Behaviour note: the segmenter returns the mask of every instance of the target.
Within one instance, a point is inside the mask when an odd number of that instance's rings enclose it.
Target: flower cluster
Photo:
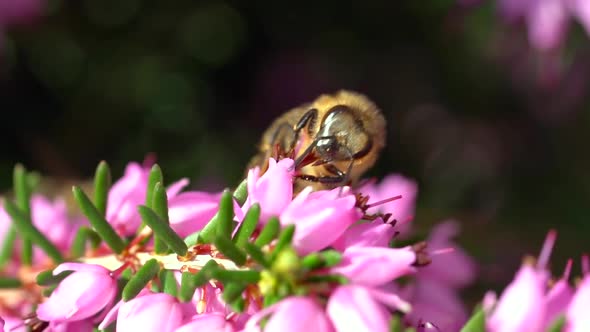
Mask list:
[[[569,23],[572,18],[576,19],[585,29],[588,34],[590,34],[590,3],[585,0],[499,0],[499,7],[502,14],[509,20],[513,21],[523,19],[527,26],[530,43],[536,48],[542,50],[549,50],[560,46],[565,38]]]
[[[457,222],[449,221],[437,225],[425,242],[402,245],[410,233],[417,190],[416,183],[397,175],[388,176],[381,183],[368,183],[354,190],[347,186],[326,190],[293,192],[295,177],[292,159],[271,160],[264,175],[256,167],[234,192],[208,193],[183,190],[189,182],[185,178],[165,188],[160,168],[130,163],[123,177],[111,186],[108,165],[101,163],[96,172],[93,200],[76,186],[72,192],[84,216],[69,216],[62,200],[51,201],[32,192],[34,180],[22,167],[15,168],[14,200],[6,199],[0,213],[0,236],[2,243],[0,290],[0,323],[5,331],[90,331],[96,328],[103,330],[186,331],[407,331],[527,331],[587,331],[590,327],[586,313],[590,298],[590,262],[584,257],[584,278],[575,289],[568,283],[571,261],[560,279],[551,281],[547,266],[556,233],[551,232],[537,264],[528,259],[498,300],[492,292],[486,295],[481,309],[463,327],[467,314],[456,292],[473,281],[475,272],[474,262],[451,240],[458,232]]]
[[[590,331],[590,317],[588,317],[588,308],[590,308],[590,262],[587,255],[582,259],[584,275],[576,290],[570,285],[568,280],[570,275],[572,260],[568,261],[563,275],[558,280],[551,280],[551,274],[547,267],[549,258],[556,236],[555,232],[551,231],[548,235],[539,259],[535,262],[532,258],[526,259],[513,280],[504,291],[498,300],[493,292],[486,294],[483,305],[487,318],[487,330],[493,332],[516,331],[565,331],[569,332],[578,331]]]

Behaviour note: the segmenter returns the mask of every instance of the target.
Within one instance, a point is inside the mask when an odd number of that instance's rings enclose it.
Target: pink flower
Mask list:
[[[22,318],[11,315],[6,314],[0,310],[0,322],[3,322],[0,325],[0,331],[11,332],[27,332],[28,330]],[[3,329],[1,328],[3,324]]]
[[[395,228],[390,224],[384,223],[380,217],[375,220],[370,222],[363,222],[355,224],[348,228],[341,238],[336,241],[333,245],[335,248],[342,251],[346,248],[354,246],[369,247],[389,247],[389,244],[395,233]]]
[[[391,213],[391,219],[397,220],[396,227],[405,226],[401,229],[402,233],[407,232],[409,226],[408,222],[412,220],[415,210],[415,204],[418,188],[416,182],[397,174],[393,174],[386,177],[378,184],[367,184],[356,191],[369,196],[368,205],[372,204],[401,195],[402,197],[393,201],[378,205],[367,210],[368,214],[383,213]]]
[[[40,195],[33,195],[31,199],[31,211],[32,221],[39,231],[44,234],[47,238],[63,252],[67,252],[83,219],[69,219],[66,205],[64,199],[58,199],[53,202]]]
[[[8,232],[12,223],[10,216],[6,213],[3,207],[4,205],[4,201],[2,197],[0,197],[0,243],[4,242],[5,238],[8,234]]]
[[[268,169],[261,177],[259,174],[261,170],[257,167],[248,172],[247,184],[248,188],[248,197],[243,206],[244,214],[249,207],[255,203],[259,203],[261,208],[261,213],[260,220],[263,225],[271,216],[279,216],[290,203],[293,197],[293,178],[294,174],[293,165],[294,160],[286,158],[277,162],[270,157]]]
[[[124,235],[131,235],[136,231],[139,226],[141,221],[137,210],[137,206],[144,203],[146,194],[149,171],[137,163],[132,162],[127,165],[124,176],[113,184],[109,192],[108,197],[106,216],[107,220],[119,231]]]
[[[547,50],[555,48],[562,42],[565,37],[569,19],[569,15],[566,4],[564,0],[535,0],[530,2],[526,18],[528,29],[530,43],[536,48],[543,50]]]
[[[221,195],[220,193],[188,192],[184,192],[173,198],[169,199],[169,213],[170,225],[181,237],[185,237],[203,228],[217,212]]]
[[[455,221],[446,221],[435,226],[432,230],[428,240],[428,252],[434,252],[438,250],[452,249],[452,251],[434,255],[430,264],[419,269],[417,277],[421,279],[426,278],[440,282],[454,288],[459,288],[464,287],[471,283],[475,278],[476,267],[473,259],[469,256],[456,244],[450,240],[459,233],[459,224]]]
[[[437,280],[422,279],[410,284],[401,291],[400,295],[411,303],[412,307],[412,311],[405,318],[413,324],[417,325],[421,322],[430,322],[440,329],[440,331],[459,331],[467,319],[467,312],[456,290]],[[419,274],[421,269],[417,269]]]
[[[124,176],[113,184],[109,192],[107,205],[106,218],[114,227],[121,234],[125,236],[133,235],[137,230],[140,225],[141,221],[139,214],[137,210],[137,206],[145,203],[149,173],[149,169],[143,167],[137,163],[132,162],[127,165]],[[182,188],[188,184],[188,180],[184,179],[173,183],[167,191],[168,199],[170,199],[177,195]]]
[[[402,289],[402,296],[409,300],[413,307],[412,311],[407,317],[410,322],[417,325],[420,321],[432,323],[443,331],[450,331],[459,330],[467,318],[467,312],[457,293],[457,289],[464,287],[475,278],[475,265],[472,259],[455,244],[451,240],[459,231],[457,222],[449,221],[436,225],[427,241],[430,255],[432,262],[428,265],[418,268],[414,281]],[[436,254],[436,250],[448,251]],[[453,251],[448,252],[449,248]]]
[[[487,320],[487,328],[492,332],[497,332],[542,331],[545,312],[544,301],[544,294],[545,284],[547,280],[546,274],[536,270],[532,265],[524,264],[520,269],[512,283],[505,289],[492,313]]]
[[[120,301],[107,315],[99,326],[100,329],[105,329],[113,321],[116,314],[116,331],[147,331],[170,332],[181,326],[184,319],[195,314],[194,307],[187,303],[181,303],[174,297],[165,293],[150,293],[145,291],[133,299],[127,302]]]
[[[355,206],[356,202],[356,198],[350,191],[348,187],[334,189],[330,191],[317,191],[312,193],[310,186],[301,192],[282,212],[280,216],[280,221],[283,226],[293,224],[296,226],[293,241],[294,248],[302,255],[328,247],[338,239],[352,224],[360,219],[362,214]]]
[[[389,323],[392,316],[386,306],[404,311],[409,310],[409,305],[400,300],[396,295],[379,291],[366,287],[351,285],[338,287],[332,294],[329,299],[327,304],[326,311],[332,322],[337,332],[352,332],[360,331],[385,332],[389,331]]]
[[[559,47],[565,39],[570,19],[573,17],[578,19],[589,35],[590,33],[590,5],[588,1],[584,0],[501,0],[499,5],[502,15],[514,22],[524,17],[528,30],[529,40],[532,46],[541,50],[550,50]]]
[[[113,302],[117,291],[117,281],[111,276],[110,271],[101,266],[88,264],[76,263],[63,263],[54,269],[53,274],[56,275],[64,271],[76,271],[65,278],[53,292],[47,301],[39,305],[37,312],[37,316],[42,320],[56,323],[77,321],[94,316]]]
[[[554,320],[559,318],[566,310],[573,297],[574,292],[568,281],[572,264],[572,260],[570,259],[567,264],[562,277],[550,288],[545,297],[545,301],[546,311],[545,315],[544,326],[550,326]]]
[[[578,19],[589,35],[590,33],[590,3],[585,0],[571,0],[568,2],[570,9]]]
[[[231,322],[229,322],[225,319],[224,315],[217,313],[213,313],[209,314],[205,314],[195,315],[190,321],[179,327],[174,332],[189,332],[196,331],[219,332],[231,332],[235,331],[235,329]]]
[[[353,283],[368,286],[379,286],[387,283],[399,277],[415,272],[417,269],[411,266],[416,260],[416,253],[409,247],[398,249],[379,247],[365,247],[355,246],[345,250],[343,254],[343,261],[337,266],[332,268],[332,272],[341,274],[345,276]]]
[[[577,332],[590,331],[590,319],[589,315],[590,301],[590,275],[589,271],[585,271],[585,276],[580,284],[567,309],[566,318],[566,332]]]
[[[30,22],[33,19],[39,17],[42,13],[44,5],[43,6],[44,1],[38,0],[0,0],[0,27],[5,26]]]
[[[323,332],[332,332],[334,329],[321,306],[313,299],[306,297],[289,297],[253,315],[245,326],[244,332],[257,332],[261,331],[259,325],[261,320],[271,314],[272,314],[265,326],[264,332],[308,332],[312,331]]]
[[[91,319],[78,320],[80,321],[69,322],[55,323],[51,322],[47,331],[54,332],[90,332],[94,330],[94,324]]]

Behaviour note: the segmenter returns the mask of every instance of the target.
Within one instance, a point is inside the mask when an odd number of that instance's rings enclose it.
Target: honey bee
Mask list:
[[[384,117],[376,106],[366,97],[358,93],[343,90],[331,95],[322,95],[312,102],[290,110],[275,120],[263,134],[259,147],[259,152],[250,162],[248,168],[259,166],[263,172],[268,168],[268,158],[293,158],[296,172],[295,191],[297,192],[310,185],[314,190],[327,189],[356,182],[364,172],[376,162],[380,151],[385,145],[386,125]]]

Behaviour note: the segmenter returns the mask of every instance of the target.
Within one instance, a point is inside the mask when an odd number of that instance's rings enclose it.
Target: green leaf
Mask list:
[[[247,186],[247,179],[244,179],[233,192],[233,196],[236,200],[240,206],[242,206],[246,200],[248,195]]]
[[[14,169],[13,174],[13,182],[16,205],[29,220],[31,220],[30,201],[31,192],[29,186],[26,169],[21,164],[17,164]],[[21,252],[21,259],[23,264],[29,267],[32,263],[33,250],[31,241],[27,238],[23,238]]]
[[[331,267],[339,264],[342,259],[342,254],[335,250],[324,250],[326,251],[312,253],[304,257],[301,261],[302,266],[308,269],[308,270],[312,270],[320,268]]]
[[[279,235],[276,245],[270,255],[270,262],[272,263],[283,249],[291,244],[292,239],[294,235],[295,229],[295,225],[291,224],[284,228]]]
[[[161,169],[158,164],[154,164],[151,169],[149,174],[146,194],[146,198],[145,205],[152,208],[154,190],[157,183],[163,183],[163,174]]]
[[[14,248],[14,243],[16,239],[16,229],[12,223],[9,229],[5,236],[0,254],[0,268],[4,267],[11,259]]]
[[[260,248],[255,245],[251,243],[246,243],[244,249],[248,255],[250,255],[251,258],[262,266],[266,268],[270,268],[271,265]]]
[[[260,272],[252,270],[234,271],[230,270],[218,269],[212,272],[212,277],[220,281],[225,285],[232,283],[241,283],[252,284],[257,283],[260,279]]]
[[[0,277],[0,289],[7,288],[18,288],[22,286],[22,284],[20,280],[15,278],[4,277]]]
[[[178,295],[178,285],[176,279],[174,275],[174,271],[170,270],[162,269],[160,272],[160,280],[162,285],[163,291],[163,292],[171,295],[175,297]]]
[[[225,303],[230,303],[234,301],[238,298],[241,297],[243,292],[247,286],[247,284],[233,283],[229,283],[231,284],[224,285],[224,289],[223,292],[222,297]]]
[[[77,232],[71,247],[71,255],[76,258],[84,255],[86,251],[86,245],[89,240],[93,249],[95,249],[100,245],[101,239],[96,232],[91,229],[87,227],[81,226]]]
[[[258,236],[254,243],[257,247],[262,247],[268,244],[276,237],[279,232],[280,228],[280,223],[277,217],[271,217],[267,222]]]
[[[349,280],[345,277],[341,275],[312,275],[305,278],[305,282],[316,283],[334,283],[344,285],[349,283]]]
[[[483,310],[483,308],[479,308],[471,317],[461,330],[461,332],[485,332],[485,314]]]
[[[95,172],[94,183],[94,204],[99,213],[104,217],[106,214],[108,195],[111,185],[111,176],[110,169],[108,165],[105,161],[101,161],[98,165]]]
[[[88,219],[93,228],[98,234],[113,251],[118,254],[122,253],[125,248],[125,244],[112,227],[92,203],[88,197],[81,188],[74,186],[72,190],[73,192],[74,198],[84,214]]]
[[[231,236],[231,230],[233,227],[233,199],[231,194],[226,190],[222,195],[218,212],[211,219],[200,232],[200,242],[209,243],[213,242],[217,234],[221,234],[227,237]]]
[[[246,261],[247,257],[245,253],[233,243],[230,239],[222,235],[218,235],[215,239],[214,243],[218,250],[227,258],[233,261],[237,266],[243,265]]]
[[[245,302],[244,298],[240,297],[239,297],[234,300],[234,301],[229,303],[229,305],[234,312],[241,313],[245,310]]]
[[[390,323],[390,332],[403,332],[403,325],[401,321],[401,318],[397,315],[393,315],[391,320]]]
[[[53,270],[47,270],[39,273],[36,278],[36,283],[39,285],[43,286],[47,286],[57,284],[75,271],[64,271],[60,273],[57,275],[53,275]]]
[[[14,169],[13,176],[13,182],[14,188],[13,188],[15,196],[16,206],[26,215],[30,215],[30,197],[31,193],[29,188],[26,169],[20,164],[17,164]]]
[[[6,200],[4,203],[5,210],[11,217],[17,232],[23,237],[34,243],[39,247],[57,264],[63,262],[63,257],[57,248],[33,225],[29,217],[25,215],[22,211],[10,201]]]
[[[182,273],[181,284],[179,294],[179,300],[182,302],[189,302],[192,298],[194,294],[196,288],[205,285],[211,278],[212,273],[218,268],[218,264],[213,260],[209,260],[203,267],[200,271],[196,273],[186,272]]]
[[[143,221],[153,230],[154,234],[161,238],[168,246],[171,249],[177,254],[181,256],[185,256],[187,254],[188,248],[184,242],[165,221],[164,221],[151,209],[145,206],[141,205],[137,207]]]
[[[552,322],[547,330],[547,332],[560,332],[564,328],[566,321],[566,317],[563,315],[561,315]]]
[[[230,239],[234,228],[234,223],[233,219],[234,215],[233,204],[233,197],[231,193],[227,190],[223,192],[220,202],[218,214],[219,214],[218,220],[218,225],[216,235],[219,236],[224,236]]]
[[[152,207],[155,213],[167,224],[169,224],[168,206],[168,202],[166,190],[163,186],[159,181],[154,187]],[[154,239],[154,249],[156,254],[165,254],[168,250],[168,246],[165,241],[160,235],[155,234]]]
[[[128,301],[132,299],[138,295],[143,288],[156,276],[160,269],[159,262],[155,259],[150,259],[145,263],[129,281],[124,288],[122,294],[123,301]]]
[[[248,210],[234,238],[234,242],[238,247],[243,248],[249,241],[251,236],[255,230],[258,224],[261,211],[259,203],[254,203]]]
[[[191,247],[195,245],[199,242],[200,236],[200,231],[198,231],[196,232],[191,234],[184,239],[184,241],[187,246],[187,247]]]
[[[56,285],[52,285],[46,288],[42,291],[42,295],[45,297],[49,297],[53,291],[57,288],[58,284],[54,284]]]

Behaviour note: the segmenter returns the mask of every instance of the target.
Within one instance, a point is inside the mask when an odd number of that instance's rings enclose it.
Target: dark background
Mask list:
[[[589,251],[590,226],[590,124],[588,84],[590,73],[588,38],[579,26],[572,25],[567,39],[559,49],[541,52],[529,46],[523,21],[505,22],[491,0],[465,6],[451,1],[298,1],[288,6],[271,1],[235,1],[66,0],[48,2],[40,15],[7,27],[0,70],[0,190],[10,188],[12,167],[17,161],[58,180],[90,178],[99,159],[109,161],[117,178],[128,161],[141,161],[149,151],[155,153],[168,179],[190,176],[194,189],[213,190],[237,184],[262,132],[272,120],[286,110],[319,95],[345,88],[365,93],[381,107],[388,121],[388,144],[371,176],[382,176],[395,171],[417,180],[420,188],[415,224],[425,237],[430,225],[450,217],[460,220],[464,228],[459,240],[481,263],[479,288],[473,290],[478,298],[486,287],[497,288],[511,279],[524,254],[536,254],[549,227],[560,232],[552,266],[557,274],[570,256],[578,261],[580,253]]]

